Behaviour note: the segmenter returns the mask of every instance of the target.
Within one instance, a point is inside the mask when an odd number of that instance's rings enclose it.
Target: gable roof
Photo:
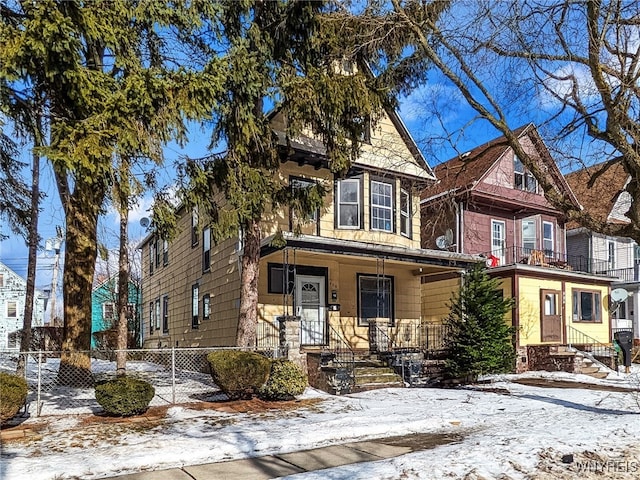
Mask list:
[[[608,221],[612,223],[629,223],[620,218],[610,217],[622,194],[630,177],[620,162],[616,162],[607,166],[607,161],[570,173],[565,176],[570,187],[575,194],[583,208],[600,221]],[[580,226],[575,222],[571,222],[567,228],[577,228]]]
[[[436,166],[434,172],[438,180],[437,184],[424,190],[421,196],[422,202],[432,200],[444,194],[457,195],[473,189],[492,169],[495,164],[511,149],[505,136],[500,136],[465,153]],[[580,206],[578,201],[547,149],[535,126],[531,122],[512,131],[519,138],[530,137],[540,159],[547,167],[557,186],[575,205]]]

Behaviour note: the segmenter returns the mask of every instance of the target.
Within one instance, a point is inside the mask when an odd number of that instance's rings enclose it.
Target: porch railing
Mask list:
[[[563,269],[580,272],[611,276],[616,278],[620,275],[637,275],[637,272],[626,272],[627,269],[612,270],[610,263],[606,260],[599,260],[579,255],[568,255],[563,252],[559,252],[547,249],[536,249],[512,246],[485,252],[483,255],[487,257],[487,263],[489,267],[518,264],[527,264],[529,265]]]
[[[341,390],[348,390],[355,385],[355,356],[354,352],[346,340],[342,336],[333,326],[329,325],[329,339],[328,346],[323,353],[330,356],[332,362],[340,373],[335,379],[341,384],[335,386]]]
[[[425,356],[427,359],[436,358],[444,353],[446,349],[446,342],[451,330],[447,324],[442,323],[442,324],[424,324],[425,346]]]
[[[613,345],[605,344],[594,338],[570,326],[567,326],[567,343],[569,347],[588,353],[595,357],[604,357],[612,360],[616,371],[618,366],[617,359],[617,353]]]

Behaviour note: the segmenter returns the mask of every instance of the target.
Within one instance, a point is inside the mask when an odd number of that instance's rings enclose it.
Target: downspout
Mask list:
[[[457,236],[457,240],[456,253],[464,253],[464,205],[462,201],[458,202],[460,204],[456,203],[456,208]]]

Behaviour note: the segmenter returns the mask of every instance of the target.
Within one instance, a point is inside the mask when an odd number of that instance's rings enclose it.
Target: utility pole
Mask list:
[[[50,304],[51,308],[50,321],[50,326],[55,326],[56,310],[57,282],[59,267],[59,262],[61,245],[64,237],[60,226],[56,226],[57,237],[47,240],[45,250],[54,250],[55,256],[52,279],[51,292],[51,299]]]

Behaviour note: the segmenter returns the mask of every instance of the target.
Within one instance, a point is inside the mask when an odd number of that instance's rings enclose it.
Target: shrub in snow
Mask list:
[[[286,360],[276,360],[272,362],[270,374],[267,383],[260,389],[259,393],[260,397],[269,400],[291,400],[303,393],[308,383],[307,377],[303,370],[293,362]]]
[[[108,415],[117,416],[130,416],[143,413],[147,410],[148,406],[155,394],[155,388],[145,381],[129,377],[123,376],[115,379],[104,381],[96,385],[95,390],[96,399]]]
[[[504,298],[499,288],[499,280],[489,277],[483,265],[478,263],[466,274],[464,283],[458,294],[454,294],[451,303],[451,311],[446,321],[450,331],[445,341],[447,353],[444,370],[447,377],[469,382],[476,381],[479,375],[485,374],[502,373],[513,371],[515,364],[515,350],[513,344],[514,329],[504,318],[514,304],[513,298]]]
[[[207,357],[210,365],[213,378],[218,387],[231,399],[249,399],[258,392],[268,379],[271,361],[262,355],[256,353],[231,350],[211,352]]]
[[[27,383],[24,378],[15,375],[4,373],[0,373],[0,425],[16,416],[26,399],[28,391]]]

